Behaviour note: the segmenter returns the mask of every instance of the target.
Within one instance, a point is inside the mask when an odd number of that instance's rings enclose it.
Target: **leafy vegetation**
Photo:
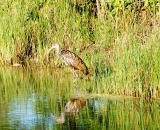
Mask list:
[[[52,53],[49,58],[46,56],[46,52],[53,42],[59,42],[63,48],[73,51],[81,57],[86,63],[89,68],[91,81],[96,83],[93,85],[89,85],[86,82],[86,88],[91,90],[92,92],[101,93],[121,94],[128,95],[150,97],[159,97],[160,91],[160,25],[159,21],[160,17],[160,2],[157,0],[142,0],[138,1],[132,0],[114,0],[110,1],[90,0],[58,0],[60,1],[52,0],[21,0],[23,1],[15,0],[0,1],[0,65],[9,65],[17,63],[27,66],[37,67],[52,66],[56,68],[62,65],[54,61],[56,57]]]

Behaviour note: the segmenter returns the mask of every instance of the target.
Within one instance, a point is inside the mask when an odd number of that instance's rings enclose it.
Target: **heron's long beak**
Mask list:
[[[53,45],[47,52],[47,56],[48,56],[51,50],[55,48],[54,47]]]

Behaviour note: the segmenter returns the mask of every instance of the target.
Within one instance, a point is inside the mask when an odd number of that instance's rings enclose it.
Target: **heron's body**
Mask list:
[[[59,56],[64,63],[72,69],[73,69],[74,79],[73,83],[75,83],[75,82],[77,78],[77,74],[75,72],[76,70],[80,71],[85,74],[87,75],[89,73],[88,70],[87,66],[86,65],[80,57],[74,53],[68,50],[62,50],[61,52],[60,46],[58,43],[54,44],[53,45],[48,51],[48,55],[52,49],[55,48],[57,51],[58,56]]]
[[[71,99],[66,105],[61,113],[61,116],[59,117],[56,116],[51,113],[52,119],[56,121],[56,122],[60,124],[65,122],[65,117],[66,115],[71,116],[73,116],[79,113],[79,111],[83,108],[86,103],[87,100],[86,99],[82,99],[74,98],[75,99]]]
[[[60,56],[60,57],[65,64],[74,70],[78,70],[87,75],[89,73],[88,70],[87,66],[86,65],[80,57],[74,53],[68,50],[62,50]]]
[[[86,99],[82,99],[74,98],[70,100],[66,105],[63,111],[69,115],[73,115],[77,114],[80,110],[81,109],[83,108],[86,103]]]

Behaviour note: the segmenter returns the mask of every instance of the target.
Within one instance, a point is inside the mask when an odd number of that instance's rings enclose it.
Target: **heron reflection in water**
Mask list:
[[[56,51],[58,55],[65,64],[66,65],[70,67],[73,71],[73,84],[74,88],[76,86],[75,83],[78,77],[77,72],[76,74],[76,70],[80,71],[85,74],[88,75],[89,72],[87,67],[86,65],[80,57],[74,53],[68,50],[63,50],[61,51],[60,45],[58,43],[54,43],[56,44],[53,44],[51,48],[48,50],[47,55],[49,55],[49,54],[52,49],[56,49]]]
[[[66,105],[64,109],[61,113],[61,116],[59,117],[56,116],[51,113],[51,116],[53,120],[54,120],[59,124],[61,124],[65,122],[65,116],[68,115],[73,116],[77,114],[78,114],[79,111],[83,108],[86,103],[86,100],[88,99],[82,99],[74,98],[70,100]]]

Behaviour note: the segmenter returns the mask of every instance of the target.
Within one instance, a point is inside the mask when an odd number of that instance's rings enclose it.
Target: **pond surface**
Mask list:
[[[115,96],[100,96],[87,93],[82,89],[90,83],[85,83],[85,81],[79,81],[78,86],[78,90],[73,90],[72,79],[72,75],[69,73],[63,74],[63,72],[55,70],[42,70],[38,69],[33,71],[34,70],[27,70],[16,68],[1,68],[0,71],[0,129],[42,129],[160,129],[160,99],[152,100],[148,101],[143,99]]]

